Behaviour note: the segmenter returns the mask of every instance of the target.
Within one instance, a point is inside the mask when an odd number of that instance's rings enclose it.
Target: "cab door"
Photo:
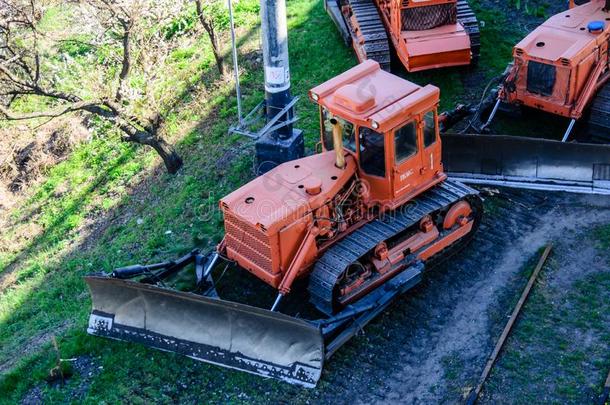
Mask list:
[[[441,164],[442,155],[441,154],[440,140],[438,125],[438,116],[435,108],[424,114],[419,124],[422,137],[422,151],[421,155],[422,163],[421,172],[423,182],[431,181],[442,171]]]
[[[369,189],[372,201],[383,204],[385,202],[392,199],[393,195],[392,193],[391,172],[392,162],[388,162],[386,158],[387,152],[391,150],[391,145],[389,142],[389,137],[383,134],[366,127],[358,127],[358,141],[360,176],[361,180],[366,183],[368,189]]]
[[[417,120],[412,120],[395,129],[391,137],[393,149],[393,162],[392,179],[394,198],[398,198],[414,191],[421,185],[421,176],[420,172],[422,168],[421,148],[418,124]]]

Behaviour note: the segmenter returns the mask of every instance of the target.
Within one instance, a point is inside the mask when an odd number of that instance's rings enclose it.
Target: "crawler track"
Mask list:
[[[466,198],[477,200],[476,191],[458,182],[447,180],[419,197],[381,219],[374,220],[348,236],[329,249],[317,262],[311,275],[309,284],[310,300],[319,310],[329,315],[335,311],[333,292],[336,283],[340,276],[349,265],[366,254],[380,242],[398,235],[415,225],[425,216],[449,206],[459,200]],[[468,242],[477,229],[473,229],[466,238],[455,243],[430,259],[434,263],[440,262]],[[479,223],[481,212],[481,207],[474,207],[477,214],[475,221],[475,227]]]
[[[587,129],[588,135],[592,141],[603,143],[610,143],[610,82],[607,82],[598,93],[592,102],[588,116]]]
[[[475,14],[466,0],[458,0],[457,5],[457,19],[462,25],[464,27],[470,38],[471,44],[472,59],[471,63],[475,66],[478,62],[480,54],[480,30],[477,18]]]
[[[357,54],[360,61],[371,59],[377,61],[385,71],[390,71],[390,49],[389,40],[384,26],[379,15],[377,8],[372,0],[351,0],[349,4],[360,31],[360,35],[364,38],[364,43],[360,44],[355,31],[355,27],[348,23],[352,38],[353,46]]]

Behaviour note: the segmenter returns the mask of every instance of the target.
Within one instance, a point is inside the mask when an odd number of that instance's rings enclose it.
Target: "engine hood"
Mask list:
[[[607,18],[608,14],[603,10],[604,2],[598,1],[592,1],[586,4],[562,12],[551,17],[528,35],[515,46],[516,54],[525,53],[531,57],[547,61],[551,63],[563,60],[565,64],[576,65],[590,53],[585,52],[586,47],[592,47],[606,40],[606,36],[610,28]],[[602,22],[604,34],[593,33],[589,31],[588,24],[595,21]]]
[[[282,164],[262,175],[221,199],[220,205],[223,212],[229,211],[235,215],[266,233],[274,233],[286,225],[291,223],[318,208],[338,193],[356,171],[356,165],[352,156],[347,153],[345,169],[340,169],[335,166],[335,154],[332,150]]]

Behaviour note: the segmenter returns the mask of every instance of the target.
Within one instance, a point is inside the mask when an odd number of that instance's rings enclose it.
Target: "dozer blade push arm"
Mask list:
[[[315,243],[315,239],[319,232],[319,228],[312,226],[308,231],[305,237],[293,259],[279,287],[279,292],[273,305],[270,311],[275,311],[278,307],[282,298],[291,291],[290,289],[293,283],[304,263],[307,254]]]
[[[147,265],[143,265],[137,264],[114,269],[110,275],[110,277],[123,280],[135,278],[139,276],[147,276],[138,281],[147,284],[152,284],[156,282],[161,281],[176,273],[192,263],[196,265],[196,273],[198,277],[198,282],[202,281],[205,266],[211,262],[209,259],[210,255],[202,255],[199,249],[194,249],[189,253],[175,260]]]

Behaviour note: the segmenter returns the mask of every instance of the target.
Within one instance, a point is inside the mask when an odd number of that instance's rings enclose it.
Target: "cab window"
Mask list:
[[[432,145],[436,142],[436,119],[435,115],[436,115],[434,111],[429,111],[431,112],[426,113],[424,117],[424,147],[426,148]]]
[[[359,129],[360,155],[360,164],[363,171],[368,174],[376,176],[385,177],[385,155],[384,136],[381,134],[369,128],[361,127]]]
[[[356,153],[355,132],[354,125],[350,122],[336,116],[334,116],[338,121],[342,129],[344,147]],[[329,151],[334,149],[332,135],[333,127],[330,121],[333,116],[326,108],[322,108],[322,117],[323,139],[325,149]]]
[[[417,130],[415,122],[410,122],[399,129],[395,131],[394,139],[395,153],[395,163],[400,164],[418,152],[417,140]]]

